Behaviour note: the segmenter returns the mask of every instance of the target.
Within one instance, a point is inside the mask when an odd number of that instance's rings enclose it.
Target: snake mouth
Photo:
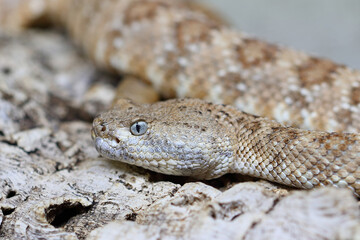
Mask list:
[[[95,147],[98,152],[103,156],[106,157],[110,157],[112,158],[115,154],[115,149],[111,147],[109,143],[102,138],[100,137],[96,137],[95,140]]]
[[[102,137],[95,137],[94,141],[96,150],[100,153],[101,156],[114,160],[117,160],[123,162],[130,163],[134,164],[134,160],[129,154],[125,147],[121,147],[121,146],[114,147],[114,140],[101,138]]]

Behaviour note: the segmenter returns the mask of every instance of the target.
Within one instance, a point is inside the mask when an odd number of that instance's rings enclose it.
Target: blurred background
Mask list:
[[[287,46],[319,56],[330,58],[336,62],[345,64],[353,68],[360,69],[360,0],[303,0],[299,1],[277,0],[199,0],[210,6],[218,12],[235,27],[252,35],[265,40]]]

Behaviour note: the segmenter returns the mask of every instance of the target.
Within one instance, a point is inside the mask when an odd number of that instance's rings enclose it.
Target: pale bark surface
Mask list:
[[[205,239],[351,239],[360,238],[360,213],[357,201],[350,191],[328,188],[306,191],[290,190],[259,180],[230,175],[212,181],[196,182],[183,178],[166,176],[117,162],[100,158],[94,147],[90,135],[91,119],[110,105],[118,79],[96,70],[65,37],[57,33],[29,32],[16,36],[0,35],[0,239]]]

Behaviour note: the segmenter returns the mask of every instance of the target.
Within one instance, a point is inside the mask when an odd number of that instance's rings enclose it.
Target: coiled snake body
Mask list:
[[[270,44],[251,38],[226,26],[212,14],[186,1],[154,0],[34,0],[26,1],[0,0],[0,22],[4,29],[18,30],[40,20],[46,20],[65,27],[74,39],[95,62],[98,66],[119,73],[133,74],[149,82],[166,98],[180,98],[187,97],[204,99],[178,99],[147,105],[140,105],[121,99],[114,108],[94,119],[92,134],[97,149],[103,156],[133,164],[166,174],[185,175],[201,179],[215,178],[229,172],[246,174],[292,186],[306,188],[328,185],[351,188],[356,195],[360,195],[360,137],[358,133],[360,129],[360,72],[326,60],[309,56],[303,53]]]

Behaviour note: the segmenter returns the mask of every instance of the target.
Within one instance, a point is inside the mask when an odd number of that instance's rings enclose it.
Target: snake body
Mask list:
[[[189,176],[200,179],[210,179],[219,177],[227,173],[238,173],[262,178],[291,186],[308,189],[319,186],[330,185],[341,187],[350,187],[355,193],[360,193],[359,177],[360,173],[360,135],[352,133],[332,133],[304,130],[298,128],[288,127],[271,120],[242,112],[232,106],[212,104],[198,99],[175,99],[148,105],[138,105],[127,100],[119,101],[116,107],[100,115],[94,120],[92,133],[97,149],[103,156],[166,174]],[[147,129],[142,135],[136,135],[130,131],[132,125],[140,121],[147,123]]]
[[[215,178],[229,172],[247,174],[288,185],[305,188],[327,185],[351,188],[355,194],[360,195],[360,137],[356,132],[360,132],[360,72],[321,58],[313,57],[303,53],[260,41],[228,27],[211,14],[192,5],[189,1],[172,0],[0,0],[0,24],[4,29],[19,30],[33,23],[45,20],[65,27],[74,40],[99,67],[118,73],[133,74],[151,83],[164,98],[198,98],[204,100],[173,100],[142,106],[126,101],[119,101],[117,106],[94,120],[92,132],[97,150],[104,156],[167,174],[186,175],[202,179]],[[140,128],[139,121],[146,126],[146,131],[139,136],[131,132],[131,127]]]

